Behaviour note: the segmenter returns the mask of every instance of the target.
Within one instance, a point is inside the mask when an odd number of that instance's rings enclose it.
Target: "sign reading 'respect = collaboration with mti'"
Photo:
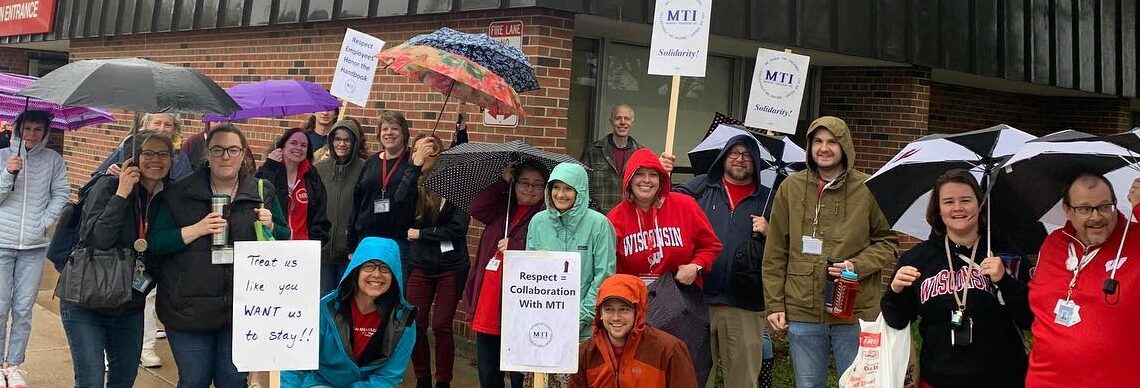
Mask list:
[[[386,42],[353,29],[347,28],[334,72],[330,94],[362,107],[366,106],[373,82],[378,62],[378,55]]]
[[[308,240],[289,241],[250,241],[236,242],[234,248],[233,333],[232,348],[234,364],[239,371],[317,370],[319,350],[320,242]]]
[[[500,370],[548,373],[575,373],[578,369],[578,337],[579,333],[581,252],[526,251],[507,251],[503,260],[502,319],[502,355],[500,362]]]

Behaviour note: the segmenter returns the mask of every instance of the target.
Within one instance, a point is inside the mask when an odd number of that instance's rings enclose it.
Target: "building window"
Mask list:
[[[592,126],[598,116],[596,105],[598,92],[597,87],[600,67],[599,50],[600,43],[597,39],[575,38],[573,42],[572,65],[570,80],[570,99],[568,113],[568,121],[566,151],[568,155],[576,157],[580,156],[588,145]]]
[[[598,139],[610,133],[608,114],[613,105],[623,103],[631,105],[635,112],[635,124],[632,135],[640,144],[658,153],[663,151],[667,124],[671,81],[671,77],[647,74],[649,48],[644,46],[612,42],[607,47],[605,55],[606,60],[602,86],[602,102],[596,115],[597,119],[593,138]],[[716,112],[732,113],[733,101],[734,58],[709,55],[705,77],[682,77],[676,124],[675,140],[673,153],[677,156],[677,172],[681,174],[692,173],[687,153],[701,141]]]

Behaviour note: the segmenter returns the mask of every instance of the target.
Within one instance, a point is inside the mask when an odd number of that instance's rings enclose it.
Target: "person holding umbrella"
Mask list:
[[[921,317],[919,329],[922,339],[919,362],[923,387],[1023,387],[1028,360],[1020,330],[1029,329],[1033,316],[1028,307],[1027,288],[1023,281],[1008,273],[1002,258],[988,255],[981,215],[982,190],[973,175],[966,170],[956,169],[943,174],[935,183],[926,216],[935,235],[914,247],[900,258],[889,290],[881,299],[882,315],[887,324],[900,330]],[[1013,274],[1027,274],[1026,268],[1009,268]],[[996,249],[1003,249],[1005,244],[997,244]]]
[[[579,353],[578,372],[570,378],[569,388],[601,388],[624,387],[659,388],[699,388],[688,350],[683,342],[667,332],[649,326],[647,320],[649,301],[648,289],[640,279],[632,275],[619,274],[608,277],[600,284],[596,299],[596,318],[591,321],[592,337],[580,344]]]
[[[580,163],[561,163],[554,168],[546,186],[545,195],[546,209],[535,215],[531,221],[527,238],[527,250],[576,251],[580,253],[581,261],[579,336],[580,341],[588,340],[593,333],[595,297],[603,280],[615,272],[616,262],[615,252],[611,249],[615,244],[616,237],[612,227],[605,216],[589,207],[590,198],[588,180],[585,168]],[[565,388],[569,375],[553,375],[552,382],[558,380]]]
[[[22,366],[31,329],[32,310],[42,273],[48,244],[47,229],[53,225],[69,198],[69,189],[66,166],[62,157],[53,150],[46,148],[48,127],[52,119],[50,112],[30,110],[20,114],[15,121],[12,141],[15,146],[0,150],[0,159],[7,164],[0,172],[0,307],[0,322],[11,322],[10,333],[0,329],[0,349],[7,349],[1,356],[0,366],[9,387],[26,387],[26,372]]]
[[[1037,268],[1029,284],[1029,305],[1036,318],[1031,326],[1034,340],[1026,382],[1026,387],[1129,387],[1135,382],[1135,363],[1128,356],[1140,341],[1135,326],[1135,317],[1140,316],[1140,299],[1135,287],[1140,286],[1140,272],[1135,261],[1140,255],[1140,209],[1140,178],[1134,179],[1126,197],[1132,209],[1127,216],[1118,210],[1117,198],[1110,181],[1103,175],[1082,173],[1071,180],[1063,197],[1062,204],[1068,221],[1064,227],[1052,232],[1041,247]],[[1108,279],[1116,278],[1111,287]]]
[[[417,328],[417,338],[412,358],[418,388],[432,388],[431,357],[432,347],[428,340],[429,323],[434,339],[436,369],[435,388],[448,388],[452,379],[455,350],[452,324],[462,290],[462,284],[466,281],[470,263],[466,240],[470,217],[466,211],[426,188],[423,182],[434,166],[439,152],[443,151],[443,143],[437,136],[421,134],[416,140],[428,139],[434,152],[425,160],[417,186],[419,191],[414,228],[407,230],[407,240],[411,242],[412,257],[409,261],[411,273],[408,278],[408,298],[417,308],[416,324]]]
[[[232,124],[220,124],[207,134],[207,163],[186,178],[172,184],[155,210],[156,216],[153,227],[147,232],[150,249],[155,258],[151,266],[159,289],[157,308],[158,316],[166,326],[169,341],[178,369],[180,387],[208,387],[211,383],[218,388],[245,387],[247,374],[238,372],[232,361],[232,312],[233,290],[232,257],[225,257],[225,250],[215,253],[211,243],[215,234],[225,233],[227,246],[236,241],[257,241],[256,227],[268,227],[277,240],[289,239],[290,231],[273,183],[265,182],[263,195],[249,165],[245,164],[243,155],[248,148],[248,142],[240,130]],[[213,197],[229,197],[223,213],[211,212]]]
[[[169,173],[175,148],[169,136],[161,132],[148,130],[136,133],[126,144],[134,147],[118,175],[102,175],[96,179],[84,202],[79,245],[96,249],[130,251],[141,260],[136,263],[146,265],[149,261],[147,248],[136,245],[139,240],[146,238],[146,227],[154,221],[155,214],[152,210],[160,200],[164,187],[170,183]],[[76,387],[103,387],[106,380],[106,387],[129,387],[134,384],[139,363],[144,347],[144,309],[152,289],[135,289],[130,300],[122,305],[107,309],[90,309],[60,300],[60,314],[71,351]]]
[[[606,215],[614,227],[616,235],[617,273],[640,276],[648,285],[661,276],[672,276],[679,285],[702,287],[706,270],[712,268],[723,247],[707,218],[693,197],[673,191],[669,174],[672,166],[671,160],[664,156],[660,158],[647,148],[634,151],[625,167],[623,180],[623,200]],[[702,352],[693,351],[693,363],[697,371],[698,383],[705,384],[711,367],[707,349]],[[677,337],[699,343],[708,344],[708,330],[701,333],[669,332]],[[707,322],[708,316],[702,316],[701,320]]]
[[[534,216],[545,208],[542,196],[549,174],[548,170],[538,161],[530,161],[508,166],[503,170],[501,179],[479,192],[469,206],[471,217],[485,225],[462,297],[470,319],[470,327],[475,332],[477,351],[477,366],[481,388],[503,388],[504,371],[499,370],[501,347],[501,326],[502,252],[509,250],[525,250],[530,223]],[[511,388],[523,388],[524,375],[520,372],[509,372]]]
[[[325,295],[336,287],[348,263],[349,248],[347,244],[347,230],[353,203],[353,190],[358,180],[365,161],[368,157],[362,129],[355,119],[344,119],[336,122],[330,132],[330,137],[324,149],[330,157],[316,163],[316,169],[323,183],[326,196],[326,215],[330,223],[330,242],[322,247],[321,284],[321,295]]]
[[[128,133],[127,138],[140,131],[149,130],[159,131],[168,134],[178,151],[182,141],[182,125],[177,114],[171,113],[147,113],[142,116],[139,126]],[[121,163],[130,155],[124,155],[124,149],[129,151],[133,146],[127,145],[125,139],[92,173],[92,177],[105,172],[116,176],[122,168]],[[170,177],[173,182],[188,175],[193,171],[194,167],[187,155],[181,152],[176,152],[173,156]]]
[[[415,206],[418,194],[416,184],[421,173],[421,167],[433,150],[428,141],[421,141],[414,152],[409,152],[408,145],[410,135],[408,122],[400,112],[386,111],[379,117],[380,125],[377,137],[383,149],[373,157],[367,159],[354,189],[353,210],[348,224],[347,245],[352,249],[362,238],[370,236],[384,237],[394,240],[401,249],[401,258],[406,261],[411,257],[410,244],[407,238],[407,230],[413,227],[415,219]]]

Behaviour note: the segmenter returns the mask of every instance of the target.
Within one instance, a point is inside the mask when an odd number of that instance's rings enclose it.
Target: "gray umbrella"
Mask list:
[[[61,105],[121,109],[152,113],[162,112],[209,113],[228,115],[242,108],[219,86],[208,77],[192,69],[135,58],[108,59],[88,60],[71,63],[53,71],[20,91],[21,95],[47,100]]]
[[[704,387],[712,368],[712,363],[709,313],[701,289],[695,285],[685,285],[677,283],[672,273],[665,273],[648,286],[649,294],[649,307],[647,313],[647,323],[652,327],[665,331],[683,341],[688,348],[698,380],[699,387]]]

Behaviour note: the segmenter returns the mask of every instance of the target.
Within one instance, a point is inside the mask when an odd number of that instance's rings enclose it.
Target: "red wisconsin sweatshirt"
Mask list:
[[[1080,322],[1070,328],[1055,322],[1057,301],[1065,298],[1073,273],[1066,268],[1069,246],[1073,245],[1078,258],[1099,247],[1085,247],[1077,240],[1071,223],[1049,235],[1042,245],[1036,269],[1029,284],[1029,304],[1035,317],[1032,329],[1034,341],[1030,357],[1026,388],[1053,387],[1130,387],[1136,384],[1136,366],[1134,352],[1140,343],[1140,330],[1135,326],[1140,315],[1140,223],[1132,223],[1125,238],[1121,258],[1117,262],[1116,257],[1127,220],[1124,214],[1118,214],[1117,224],[1107,241],[1099,246],[1100,250],[1080,273],[1071,298],[1079,307]],[[1114,266],[1120,266],[1115,275],[1120,284],[1114,296],[1106,296],[1102,291],[1102,286]],[[1140,206],[1132,213],[1140,218]]]
[[[607,214],[617,234],[617,273],[639,276],[647,274],[657,276],[667,272],[676,274],[678,266],[691,263],[699,265],[707,271],[711,269],[723,246],[714,233],[710,223],[698,204],[692,197],[671,191],[671,180],[655,154],[647,149],[640,149],[633,154],[627,163],[622,180],[623,200]],[[658,202],[647,211],[641,211],[629,196],[629,189],[634,173],[640,168],[656,169],[661,177]],[[698,276],[697,285],[703,284],[702,278]]]

